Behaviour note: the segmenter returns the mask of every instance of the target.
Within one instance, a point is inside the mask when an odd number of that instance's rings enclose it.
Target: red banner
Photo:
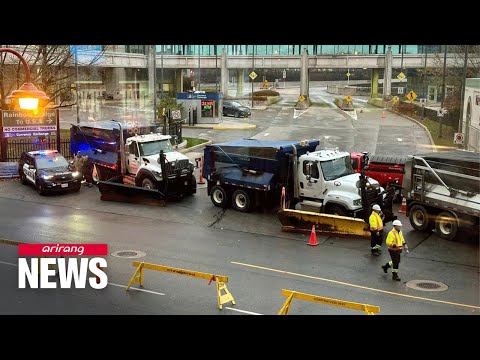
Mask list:
[[[49,256],[53,257],[66,256],[103,256],[108,255],[108,244],[20,244],[18,247],[19,252],[18,253],[20,257],[27,256]]]

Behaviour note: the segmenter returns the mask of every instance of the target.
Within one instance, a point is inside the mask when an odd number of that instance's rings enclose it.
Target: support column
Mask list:
[[[388,46],[388,48],[385,57],[385,68],[383,86],[383,97],[384,99],[391,96],[391,91],[392,69],[392,57],[391,46]]]
[[[371,69],[371,89],[370,98],[378,98],[378,87],[379,73],[379,69]]]
[[[149,102],[154,103],[155,95],[155,81],[156,63],[154,47],[150,46],[148,48],[148,57],[147,61],[148,73],[148,96]]]
[[[310,105],[309,94],[308,62],[308,58],[306,48],[303,49],[301,64],[300,75],[300,96],[304,96],[304,102],[298,101],[297,102],[296,108],[306,108]]]
[[[184,69],[179,69],[175,70],[175,92],[183,92],[183,79]]]
[[[221,87],[220,89],[223,94],[223,97],[226,98],[228,97],[228,86],[229,74],[227,64],[227,60],[225,48],[222,49],[221,62]]]
[[[236,97],[241,97],[243,96],[244,86],[244,69],[237,69],[237,88]]]

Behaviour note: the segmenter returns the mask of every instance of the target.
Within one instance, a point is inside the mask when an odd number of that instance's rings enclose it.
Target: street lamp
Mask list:
[[[11,94],[5,98],[7,104],[14,108],[18,103],[18,107],[23,110],[37,110],[39,106],[45,106],[50,99],[43,91],[39,90],[31,83],[30,76],[30,70],[28,65],[26,61],[20,53],[12,49],[8,48],[0,48],[0,53],[7,52],[11,53],[15,55],[20,59],[23,64],[26,75],[26,80],[24,84],[17,90],[13,90]]]

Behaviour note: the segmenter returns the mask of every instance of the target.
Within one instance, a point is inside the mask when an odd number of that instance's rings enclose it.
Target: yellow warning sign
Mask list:
[[[416,94],[412,89],[406,96],[406,98],[412,102],[416,99],[417,95]]]
[[[257,76],[257,75],[253,70],[249,75],[249,76],[253,81]]]
[[[398,74],[397,77],[400,81],[403,81],[406,77],[404,73],[402,72]]]
[[[351,102],[352,101],[352,97],[350,96],[346,96],[345,99],[347,102]]]
[[[305,97],[302,95],[300,95],[298,99],[300,102],[304,102],[305,101]]]
[[[392,103],[397,103],[399,100],[398,96],[394,96],[396,97],[393,97],[392,101],[394,102]]]

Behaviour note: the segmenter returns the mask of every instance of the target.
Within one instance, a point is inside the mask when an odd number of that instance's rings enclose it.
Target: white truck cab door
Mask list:
[[[298,174],[300,196],[313,199],[322,199],[322,190],[323,178],[320,178],[319,164],[317,161],[307,160],[302,160],[299,165]]]
[[[136,141],[132,141],[128,146],[128,154],[126,159],[127,163],[127,169],[128,173],[135,175],[136,175],[140,167],[141,161],[141,159],[139,153],[138,146]]]

